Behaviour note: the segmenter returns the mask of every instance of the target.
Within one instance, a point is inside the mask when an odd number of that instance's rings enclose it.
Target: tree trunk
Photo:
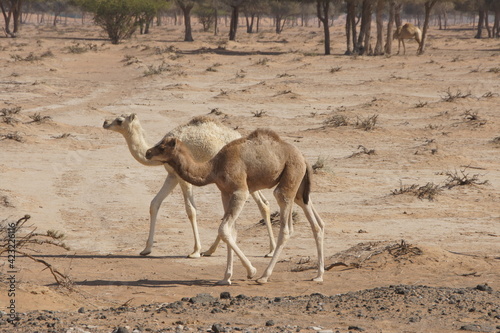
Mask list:
[[[477,32],[474,38],[478,39],[482,38],[482,33],[484,25],[485,17],[484,18],[485,12],[484,8],[482,5],[479,9],[478,13],[479,15],[478,21]]]
[[[385,47],[385,53],[390,55],[392,52],[392,45],[394,26],[395,8],[396,4],[394,0],[389,1],[389,16],[387,26],[387,37]]]
[[[422,39],[418,49],[417,54],[422,55],[425,51],[425,42],[429,24],[430,17],[430,13],[434,5],[436,4],[437,0],[427,0],[424,5],[425,11],[425,15],[423,27],[422,32]]]
[[[329,24],[329,12],[330,0],[317,0],[317,16],[318,18],[321,22],[323,26],[324,34],[324,43],[325,55],[330,55],[331,53],[330,37]]]
[[[232,9],[230,25],[229,40],[234,41],[236,37],[236,34],[238,25],[239,7],[237,6],[233,6]]]
[[[360,55],[369,54],[371,51],[370,39],[371,31],[371,19],[373,8],[373,0],[363,0],[362,7],[362,13],[360,31],[358,38],[358,50]]]
[[[179,6],[181,9],[183,13],[185,29],[185,34],[184,41],[189,42],[195,41],[194,40],[192,36],[191,18],[190,13],[194,5],[192,4],[185,5],[184,3],[178,2]]]
[[[383,55],[384,53],[383,42],[383,13],[385,6],[385,0],[377,0],[376,15],[377,40],[374,52],[374,55]]]
[[[402,26],[401,12],[402,8],[402,3],[395,2],[394,13],[394,19],[396,24],[396,28],[398,28],[401,26]]]

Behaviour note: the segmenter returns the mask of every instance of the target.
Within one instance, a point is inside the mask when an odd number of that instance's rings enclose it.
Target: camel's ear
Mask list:
[[[166,146],[173,148],[175,148],[177,144],[177,139],[175,138],[171,138],[173,139],[168,140]]]
[[[136,114],[135,113],[131,113],[133,114],[130,114],[128,118],[129,118],[130,121],[134,120],[136,118]]]

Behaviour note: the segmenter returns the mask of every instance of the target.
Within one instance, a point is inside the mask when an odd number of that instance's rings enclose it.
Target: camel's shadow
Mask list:
[[[102,286],[120,286],[143,287],[151,288],[164,287],[162,288],[168,287],[172,288],[180,285],[185,286],[214,286],[217,282],[214,280],[206,280],[202,279],[190,280],[152,280],[142,279],[134,281],[108,280],[102,280],[97,280],[73,281],[73,284],[79,286],[91,286],[95,287]]]

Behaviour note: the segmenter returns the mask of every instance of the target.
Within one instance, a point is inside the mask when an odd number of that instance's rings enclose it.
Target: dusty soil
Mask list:
[[[96,28],[76,26],[37,28],[27,25],[18,39],[0,39],[0,217],[5,225],[29,214],[31,218],[24,231],[63,231],[69,251],[45,244],[30,246],[30,253],[54,266],[73,281],[68,287],[58,286],[45,266],[23,256],[15,259],[15,296],[9,296],[9,268],[6,255],[2,257],[0,331],[9,332],[241,331],[296,332],[322,331],[409,332],[499,331],[500,247],[500,127],[498,117],[500,101],[500,41],[473,38],[474,32],[460,27],[442,32],[431,28],[425,55],[415,56],[416,43],[407,42],[407,54],[388,57],[343,56],[344,40],[340,25],[333,29],[333,56],[322,56],[322,34],[316,27],[287,29],[279,37],[267,26],[262,33],[250,35],[241,32],[237,42],[226,42],[226,34],[216,37],[196,31],[194,43],[181,43],[181,28],[155,28],[150,36],[137,36],[119,45],[111,45]],[[121,135],[102,129],[104,119],[136,112],[153,144],[169,130],[195,116],[210,114],[244,134],[262,126],[272,128],[303,152],[311,164],[322,164],[315,174],[313,202],[327,224],[325,248],[327,272],[323,283],[313,283],[315,251],[307,221],[298,209],[295,231],[267,285],[259,285],[247,279],[240,263],[236,261],[233,286],[216,286],[225,266],[225,247],[220,248],[211,258],[187,259],[194,243],[179,188],[167,198],[160,211],[153,254],[141,258],[149,227],[149,203],[167,176],[163,168],[141,166],[131,156]],[[238,243],[261,273],[270,259],[264,258],[268,244],[256,205],[250,200],[240,218]],[[222,213],[218,191],[213,185],[195,189],[200,232],[205,248],[214,240]],[[16,306],[15,320],[10,323],[8,304],[14,299]],[[270,189],[265,191],[273,209],[277,209]],[[367,131],[362,123],[371,119],[376,125]]]

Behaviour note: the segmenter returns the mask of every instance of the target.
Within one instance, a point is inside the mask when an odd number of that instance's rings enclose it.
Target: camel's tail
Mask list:
[[[312,168],[307,162],[306,164],[307,168],[301,183],[300,187],[299,192],[302,198],[302,200],[306,206],[309,202],[309,198],[311,191],[311,182]]]

